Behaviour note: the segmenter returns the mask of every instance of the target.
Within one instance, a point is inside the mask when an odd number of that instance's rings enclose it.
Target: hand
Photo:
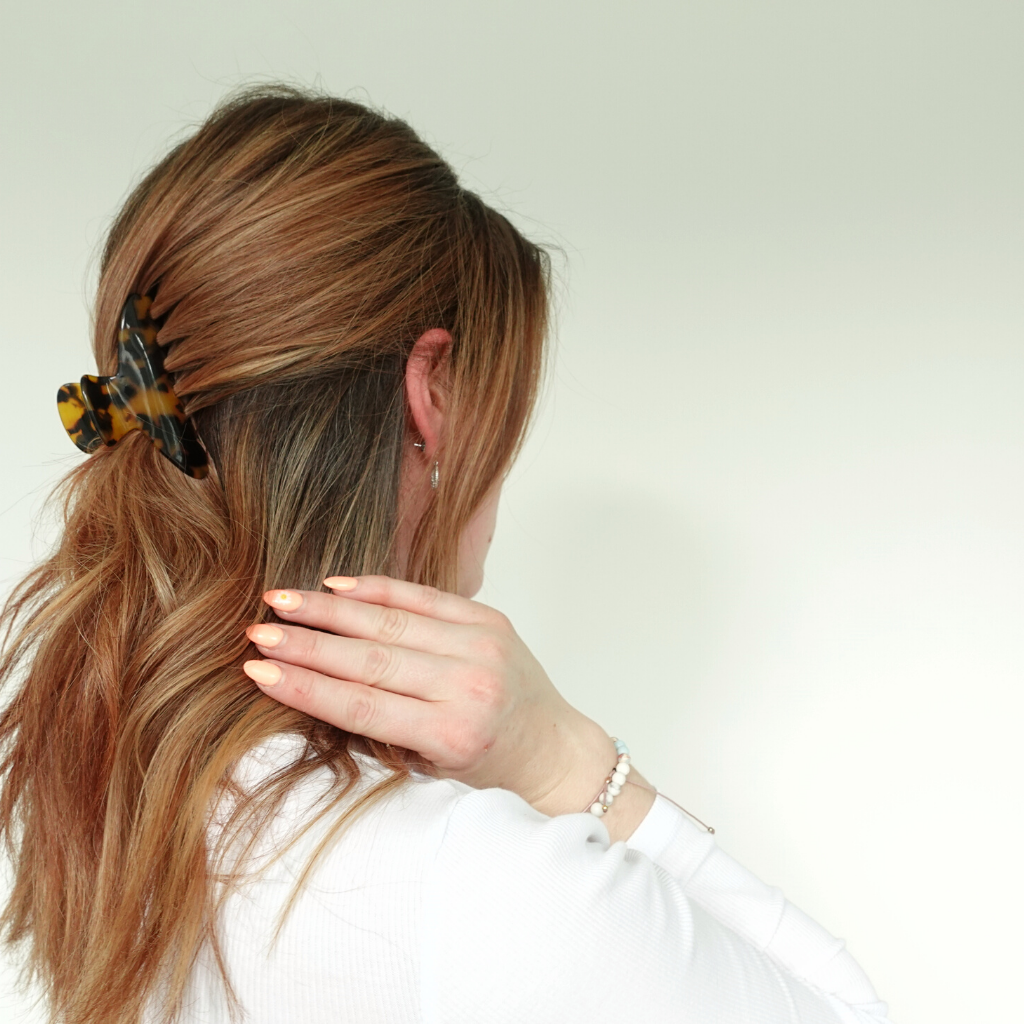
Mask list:
[[[289,590],[268,591],[263,597],[285,624],[252,625],[246,633],[268,660],[246,662],[245,670],[269,696],[347,731],[412,750],[436,766],[440,774],[479,788],[500,787],[517,793],[543,813],[551,815],[584,810],[615,762],[614,745],[603,729],[566,702],[503,614],[485,605],[428,587],[380,576],[330,579],[334,594]],[[606,816],[610,831],[620,805],[634,805],[641,819],[654,796],[629,785]],[[622,810],[622,824],[633,816]],[[635,771],[630,779],[644,784]]]

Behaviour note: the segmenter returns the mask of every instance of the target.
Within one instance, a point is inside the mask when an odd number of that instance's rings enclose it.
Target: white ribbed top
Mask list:
[[[549,818],[505,790],[475,790],[458,782],[419,777],[360,815],[325,853],[273,943],[278,914],[327,824],[320,824],[225,903],[221,931],[228,972],[252,1024],[527,1024],[701,1022],[748,1024],[881,1024],[888,1011],[844,945],[719,849],[712,838],[661,795],[629,841],[612,844],[602,820],[583,812]],[[326,771],[292,790],[278,818],[263,837],[260,855],[271,853],[305,821],[329,784]],[[194,970],[186,1019],[207,1024],[229,1021],[228,1007],[215,971],[205,959]],[[250,783],[298,756],[300,739],[281,735],[253,751],[238,770],[241,781]],[[360,755],[365,787],[381,777],[378,763]]]

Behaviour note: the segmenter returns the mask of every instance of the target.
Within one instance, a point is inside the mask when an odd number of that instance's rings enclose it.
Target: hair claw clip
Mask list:
[[[115,376],[103,377],[84,374],[79,383],[66,384],[59,389],[57,397],[58,410],[66,431],[79,449],[90,454],[102,445],[113,446],[132,430],[141,430],[149,436],[158,450],[186,474],[195,478],[206,477],[208,470],[207,456],[171,385],[163,366],[163,350],[155,340],[160,324],[148,315],[154,296],[132,294],[123,307],[118,338],[118,371]]]

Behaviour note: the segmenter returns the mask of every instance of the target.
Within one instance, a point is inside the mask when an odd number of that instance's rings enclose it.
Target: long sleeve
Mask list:
[[[246,877],[221,906],[219,929],[223,962],[249,1024],[600,1024],[886,1024],[886,1009],[843,944],[729,857],[668,800],[660,795],[629,841],[611,844],[604,822],[584,812],[549,818],[504,789],[475,790],[458,782],[424,777],[395,789],[334,833],[342,805],[318,819],[336,784],[326,769],[297,783],[263,832]],[[200,1024],[231,1024],[234,1019],[212,952],[206,948],[194,967],[183,1019]],[[265,742],[238,769],[240,784],[252,785],[302,754],[302,737],[279,736]],[[343,807],[386,775],[366,759],[363,777]],[[147,1020],[164,1019],[157,1006]]]
[[[585,813],[548,818],[503,790],[465,791],[455,803],[435,859],[424,880],[421,944],[421,1002],[425,1024],[523,1024],[700,1022],[706,1024],[885,1024],[887,1010],[844,945],[718,848],[713,839],[661,795],[628,843],[611,844],[603,822]]]

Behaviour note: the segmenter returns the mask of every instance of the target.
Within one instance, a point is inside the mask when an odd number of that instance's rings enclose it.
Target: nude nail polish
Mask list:
[[[278,683],[283,674],[281,668],[272,663],[259,660],[248,660],[243,665],[243,670],[253,681],[262,686],[270,687]]]
[[[335,591],[348,591],[354,589],[358,582],[357,578],[341,576],[335,576],[324,579],[323,585]]]
[[[285,637],[284,631],[273,624],[258,624],[249,627],[246,632],[250,640],[254,643],[261,646],[271,648],[278,646]]]
[[[293,611],[298,609],[303,603],[303,599],[302,595],[293,591],[281,590],[273,590],[264,593],[264,600],[272,606],[283,611]]]

